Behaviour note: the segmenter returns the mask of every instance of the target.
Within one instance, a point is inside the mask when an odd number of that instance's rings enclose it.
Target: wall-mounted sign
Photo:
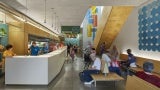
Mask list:
[[[62,28],[61,26],[62,32],[66,33],[65,32],[77,33],[76,34],[80,33],[80,26],[62,26]]]

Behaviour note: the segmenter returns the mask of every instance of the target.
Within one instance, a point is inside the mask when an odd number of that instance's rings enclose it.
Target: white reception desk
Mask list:
[[[47,54],[36,56],[15,56],[11,58],[6,58],[5,67],[5,84],[12,84],[18,85],[16,84],[27,85],[47,85],[58,75],[62,68],[65,61],[65,59],[67,52],[66,47],[63,48],[58,50],[57,50]]]

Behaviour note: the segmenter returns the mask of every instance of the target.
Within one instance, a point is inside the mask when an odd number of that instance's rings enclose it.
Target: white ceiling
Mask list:
[[[121,5],[130,6],[137,6],[149,0],[46,0],[47,2],[47,23],[44,23],[44,18],[45,14],[44,12],[45,4],[45,0],[0,0],[1,1],[20,11],[26,14],[33,19],[37,21],[47,27],[54,31],[54,28],[50,27],[52,26],[52,12],[51,8],[54,8],[57,16],[58,16],[59,20],[59,23],[64,26],[80,26],[83,20],[87,10],[90,6],[113,6],[118,5],[123,6]],[[26,1],[28,2],[27,5],[28,10],[26,12]]]

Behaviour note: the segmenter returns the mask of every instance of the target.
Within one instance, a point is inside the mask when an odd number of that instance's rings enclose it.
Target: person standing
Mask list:
[[[67,56],[71,55],[70,54],[70,52],[71,44],[67,44]]]
[[[72,47],[74,46],[70,47],[70,56],[72,59],[72,63],[74,61],[75,55],[74,47]]]
[[[105,42],[103,42],[100,47],[100,56],[102,56],[102,55],[106,49],[105,44]]]
[[[13,45],[9,44],[6,46],[6,49],[3,54],[3,57],[11,57],[15,55],[16,55],[13,51]]]
[[[9,44],[4,48],[6,49],[3,53],[2,68],[2,72],[4,72],[5,68],[5,58],[7,57],[11,57],[16,55],[13,51],[13,45]]]
[[[40,50],[38,46],[36,46],[36,42],[34,42],[36,41],[32,42],[32,44],[30,48],[30,54],[33,56],[37,56],[38,55]]]
[[[43,54],[49,53],[48,45],[45,43],[44,42],[42,49]]]

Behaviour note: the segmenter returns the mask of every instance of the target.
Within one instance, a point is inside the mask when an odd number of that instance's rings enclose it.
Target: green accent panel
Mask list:
[[[0,45],[3,45],[5,47],[8,43],[8,25],[6,24],[0,24]],[[3,54],[1,50],[0,53],[1,51],[0,56],[0,61],[1,63],[2,59]],[[1,69],[0,72],[0,76],[3,74]]]
[[[8,43],[8,25],[6,24],[0,24],[0,44],[4,46],[6,46]]]
[[[63,33],[64,32],[69,32],[76,33],[80,33],[80,26],[63,26],[61,28]]]

